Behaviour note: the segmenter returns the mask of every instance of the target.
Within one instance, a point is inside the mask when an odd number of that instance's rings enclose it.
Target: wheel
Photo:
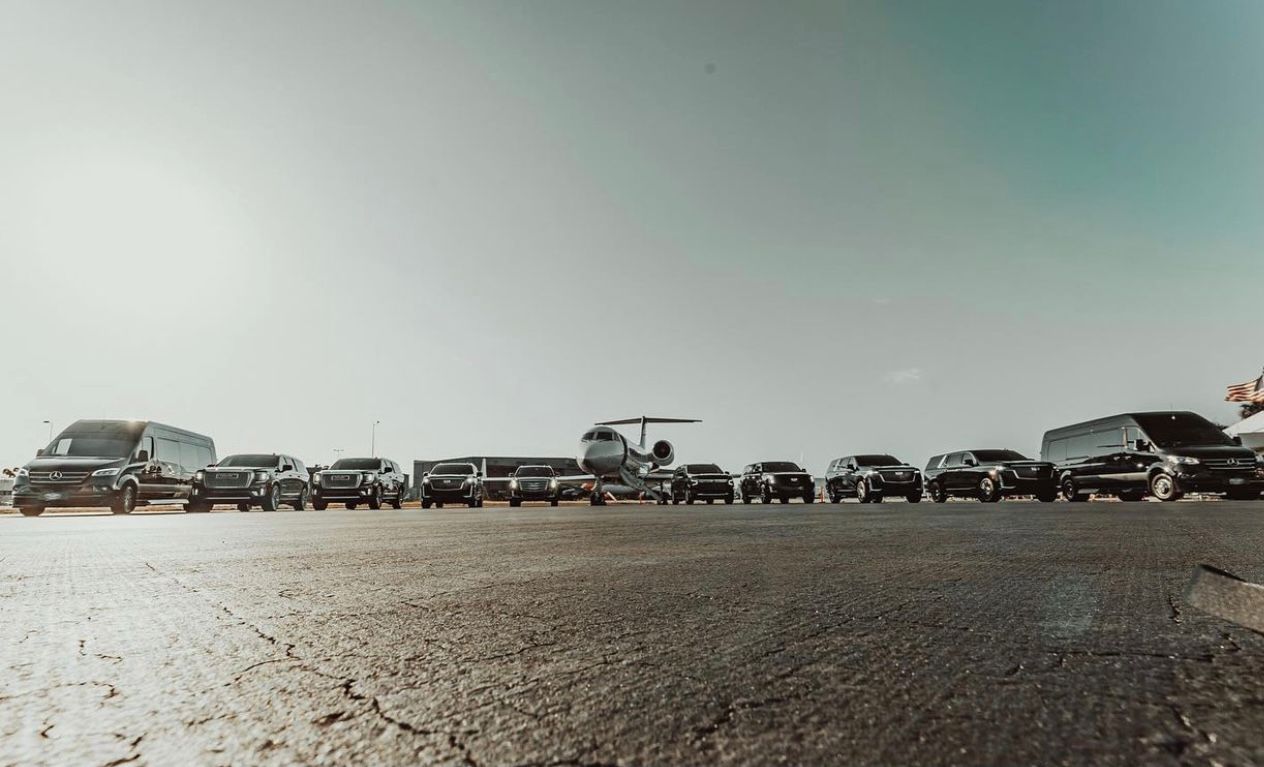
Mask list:
[[[771,490],[766,486],[764,486],[761,491],[761,499],[762,503],[767,504],[772,504],[772,497]]]
[[[298,497],[292,504],[293,508],[297,511],[303,511],[306,509],[308,497],[308,489],[302,488]]]
[[[391,503],[392,508],[396,510],[402,510],[404,500],[405,490],[402,486]]]
[[[779,498],[780,503],[784,504],[788,504],[790,500],[789,496],[784,495],[780,495]]]
[[[118,514],[130,514],[136,508],[137,494],[136,487],[131,484],[126,484],[116,495],[110,507],[113,513]]]
[[[915,491],[908,494],[905,498],[908,503],[918,503],[922,500],[923,494],[921,491]]]
[[[313,500],[312,505],[313,509],[319,511],[323,511],[328,508],[328,504],[325,500],[316,499],[318,500]]]
[[[803,503],[808,504],[813,504],[816,500],[814,492],[803,495],[802,499]]]
[[[346,502],[344,505],[347,510],[355,510],[358,504],[354,502]]]
[[[705,499],[705,503],[708,505],[712,504],[714,499],[710,498],[706,498],[708,499]]]
[[[1121,501],[1130,502],[1138,502],[1143,500],[1145,496],[1145,491],[1125,491],[1119,493],[1118,496]]]
[[[837,493],[833,487],[827,487],[827,493],[829,502],[834,504],[840,503],[842,499],[840,495]]]
[[[240,512],[246,512],[250,510],[250,505],[247,503],[237,503],[237,510]]]
[[[476,507],[481,508],[484,506],[484,498],[480,495],[477,499],[476,503]]]
[[[444,508],[444,503],[439,501],[435,501],[433,505],[437,508]]]
[[[1229,500],[1242,501],[1246,501],[1259,499],[1261,494],[1258,489],[1250,488],[1235,488],[1228,491],[1226,496]]]
[[[557,507],[559,504],[559,499],[555,497],[555,498],[550,499],[550,505],[553,507]]]
[[[281,489],[279,484],[274,484],[269,490],[262,503],[262,509],[265,511],[276,511],[280,508],[281,500]]]
[[[1080,492],[1073,478],[1069,476],[1064,478],[1061,484],[1061,493],[1064,499],[1070,502],[1083,502],[1088,500],[1088,494]]]
[[[871,502],[871,493],[868,480],[862,479],[855,485],[857,501],[862,504]]]
[[[511,498],[508,503],[511,508],[517,508],[521,506],[522,501],[519,499]]]
[[[1058,494],[1055,490],[1055,492],[1045,492],[1036,494],[1036,498],[1039,502],[1046,503],[1050,503],[1056,501]]]
[[[24,506],[19,509],[22,515],[28,517],[36,517],[42,515],[45,509],[40,506]]]
[[[948,499],[948,494],[938,482],[930,482],[927,488],[932,499],[936,503],[945,503]]]
[[[734,495],[730,494],[725,497],[724,502],[726,505],[732,505],[734,502]]]
[[[380,510],[382,505],[381,496],[380,491],[375,491],[369,498],[367,503],[369,508],[372,510]]]
[[[1001,496],[999,485],[994,478],[989,475],[981,478],[977,487],[977,497],[980,502],[987,503],[993,503],[999,501]]]
[[[1179,500],[1183,495],[1175,478],[1166,473],[1161,472],[1154,475],[1150,481],[1150,491],[1153,496],[1161,501],[1168,502]]]
[[[184,508],[187,513],[209,513],[212,507],[211,504],[203,502],[193,502],[186,504]]]
[[[431,500],[422,498],[421,505],[423,509],[427,509],[431,508],[432,504]]]
[[[687,505],[692,505],[695,501],[695,499],[689,491],[686,491],[684,497],[684,503]]]
[[[475,508],[477,505],[476,499],[474,497],[470,497],[466,502],[467,508]]]

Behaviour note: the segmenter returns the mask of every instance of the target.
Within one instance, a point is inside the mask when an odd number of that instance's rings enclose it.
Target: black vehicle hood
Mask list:
[[[861,466],[858,468],[862,471],[921,471],[917,467],[906,465],[891,465],[889,466]]]
[[[101,468],[126,465],[127,459],[118,458],[112,459],[96,457],[62,456],[37,457],[23,467],[30,471],[73,471],[77,472],[88,471],[94,471]]]
[[[721,480],[727,480],[732,478],[731,475],[723,473],[709,473],[705,474],[692,474],[688,475],[688,478],[693,479]]]
[[[1166,454],[1185,457],[1226,459],[1231,458],[1245,459],[1249,463],[1254,463],[1256,459],[1254,451],[1247,447],[1232,445],[1225,445],[1221,446],[1185,446],[1163,449]]]
[[[1044,466],[1053,467],[1053,463],[1045,461],[1031,460],[1014,460],[1010,461],[986,462],[980,464],[981,467],[994,466],[1002,466],[1008,468],[1033,467],[1040,467]]]
[[[776,477],[803,477],[810,478],[811,475],[805,471],[793,472],[795,471],[787,471],[785,472],[761,472],[760,475],[764,475]]]

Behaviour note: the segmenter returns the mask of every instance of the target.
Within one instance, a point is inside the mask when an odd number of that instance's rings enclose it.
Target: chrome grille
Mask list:
[[[29,480],[32,484],[61,485],[77,484],[81,483],[89,476],[90,472],[84,471],[30,471]]]
[[[323,473],[321,476],[321,483],[323,487],[334,489],[351,489],[359,486],[361,474],[357,473]]]
[[[910,481],[913,477],[913,470],[883,470],[879,472],[884,479],[894,481]]]
[[[206,487],[214,489],[238,489],[248,487],[251,483],[253,471],[208,471],[204,474]]]
[[[536,492],[544,490],[547,487],[548,481],[543,479],[538,479],[534,480],[522,480],[520,484],[522,490],[527,491]]]
[[[1246,458],[1208,458],[1202,460],[1203,465],[1210,469],[1217,470],[1243,471],[1248,470],[1254,470],[1256,466],[1255,460]]]
[[[439,489],[456,489],[461,487],[464,482],[464,478],[432,478],[431,483],[434,488]]]

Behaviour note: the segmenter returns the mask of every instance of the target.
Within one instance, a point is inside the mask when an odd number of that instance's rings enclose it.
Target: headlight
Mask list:
[[[372,483],[376,482],[377,478],[377,474],[373,472],[369,472],[364,475],[364,481],[367,483]]]
[[[22,467],[17,470],[16,477],[27,477],[29,474],[28,468]]]
[[[772,475],[764,475],[764,478],[767,482],[774,483],[776,482],[776,477]]]
[[[1185,465],[1196,465],[1202,463],[1198,458],[1185,456],[1168,456],[1167,459],[1170,463]]]
[[[516,478],[510,480],[509,485],[511,489],[516,489],[518,486],[518,482]]]
[[[1000,465],[996,465],[998,466],[993,466],[991,470],[993,472],[1001,472],[1005,470],[1005,467]]]
[[[550,481],[550,487],[556,488],[559,484],[558,480],[555,478]]]
[[[254,481],[259,482],[264,482],[268,481],[271,477],[270,473],[266,471],[256,471],[254,474]]]
[[[423,477],[422,482],[423,485],[429,485],[430,483],[430,479],[427,475],[426,477]]]
[[[321,474],[318,472],[311,475],[310,478],[313,485],[319,485],[320,483]]]
[[[120,468],[116,467],[111,467],[109,468],[105,468],[94,471],[91,476],[96,477],[114,476],[120,472]]]

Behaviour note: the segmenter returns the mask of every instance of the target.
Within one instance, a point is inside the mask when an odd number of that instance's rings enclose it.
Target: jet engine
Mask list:
[[[659,440],[653,444],[651,452],[654,462],[660,466],[670,465],[674,459],[674,449],[670,442],[663,440]]]

